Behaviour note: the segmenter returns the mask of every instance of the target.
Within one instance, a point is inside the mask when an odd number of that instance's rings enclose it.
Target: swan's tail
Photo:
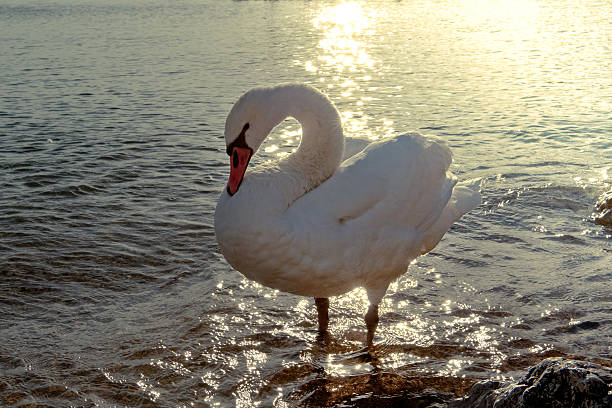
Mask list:
[[[483,181],[479,178],[477,179],[472,179],[457,183],[447,204],[437,221],[429,228],[424,239],[423,244],[422,255],[432,250],[442,238],[454,222],[458,220],[461,216],[477,207],[481,204],[481,200],[480,189]]]
[[[481,199],[480,190],[482,186],[482,178],[476,178],[457,183],[453,191],[449,204],[453,204],[456,211],[458,211],[457,218],[452,221],[456,221],[461,216],[477,207],[481,204]]]

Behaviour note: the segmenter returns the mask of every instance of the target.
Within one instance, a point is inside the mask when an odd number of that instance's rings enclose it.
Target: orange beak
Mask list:
[[[229,180],[227,184],[227,191],[230,196],[233,196],[238,190],[242,182],[247,167],[253,152],[252,148],[235,146],[233,147],[230,159],[230,173]]]

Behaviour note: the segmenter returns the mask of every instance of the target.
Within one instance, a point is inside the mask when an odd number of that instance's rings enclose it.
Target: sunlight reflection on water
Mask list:
[[[367,90],[371,88],[368,84],[371,80],[377,66],[382,63],[367,51],[375,46],[371,39],[376,36],[378,41],[382,40],[376,29],[376,21],[382,12],[367,6],[365,2],[350,1],[323,8],[312,21],[315,28],[321,31],[322,37],[319,43],[318,69],[312,61],[305,61],[305,70],[318,74],[320,83],[326,83],[328,88],[341,87],[338,102],[345,132],[348,136],[373,140],[394,134],[393,121],[385,118],[379,120],[383,123],[378,126],[371,123],[373,118],[363,112],[362,106],[366,103],[370,103],[376,99],[367,95]]]
[[[367,48],[371,45],[366,41],[367,37],[376,34],[371,28],[375,25],[376,11],[365,6],[365,2],[359,2],[349,1],[333,6],[323,8],[320,13],[313,21],[314,27],[321,30],[324,38],[320,40],[319,47],[324,51],[318,58],[321,63],[340,73],[346,70],[354,74],[360,67],[372,68],[377,62],[367,52]],[[342,83],[348,82],[357,85],[348,79]]]

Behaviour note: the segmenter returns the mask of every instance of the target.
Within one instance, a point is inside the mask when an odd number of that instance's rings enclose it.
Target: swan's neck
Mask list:
[[[247,170],[243,183],[235,195],[231,196],[223,191],[215,212],[215,229],[222,252],[230,263],[238,270],[247,271],[254,265],[260,264],[258,245],[269,249],[287,238],[287,218],[280,217],[295,201],[333,175],[340,163],[343,155],[344,141],[339,114],[329,99],[313,88],[301,85],[283,85],[278,87],[258,89],[252,93],[246,93],[241,106],[235,107],[238,113],[250,112],[252,120],[247,140],[256,151],[270,131],[288,117],[297,119],[302,127],[302,138],[297,151],[275,163],[264,163]]]
[[[327,97],[312,88],[298,85],[288,85],[277,88],[277,94],[272,96],[270,110],[273,116],[272,121],[274,127],[288,117],[293,117],[299,122],[302,128],[302,138],[297,151],[290,155],[281,162],[281,166],[286,167],[296,173],[303,183],[301,195],[316,187],[332,175],[338,167],[342,159],[344,147],[344,141],[340,117],[335,107]]]

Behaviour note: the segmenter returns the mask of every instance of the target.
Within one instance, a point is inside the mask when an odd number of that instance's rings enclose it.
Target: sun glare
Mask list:
[[[321,28],[325,25],[332,25],[336,27],[334,31],[349,34],[356,32],[360,32],[367,28],[370,22],[366,12],[361,2],[352,2],[343,2],[337,5],[324,8],[318,17],[314,21],[316,27]]]
[[[344,2],[334,6],[325,7],[313,21],[313,25],[322,31],[323,36],[318,45],[326,52],[318,58],[326,65],[335,67],[337,71],[341,72],[345,70],[355,71],[358,66],[371,66],[375,63],[366,51],[366,43],[358,38],[363,35],[367,35],[374,16],[374,11],[366,8],[361,2]]]
[[[345,132],[352,137],[374,138],[372,131],[379,130],[367,121],[371,118],[362,109],[367,97],[363,90],[372,87],[368,84],[372,79],[373,69],[382,62],[370,55],[376,46],[376,42],[384,39],[377,30],[377,21],[382,12],[368,6],[364,1],[345,1],[335,5],[322,7],[312,21],[313,26],[320,32],[321,37],[318,43],[318,54],[315,61],[307,61],[303,63],[306,71],[318,76],[321,83],[326,83],[328,88],[336,88],[331,97],[336,101],[342,101],[341,113]],[[379,138],[393,129],[388,122],[383,132],[376,132]]]
[[[470,0],[460,3],[460,7],[465,14],[477,22],[483,22],[489,20],[495,22],[503,22],[517,24],[528,23],[532,18],[537,17],[539,11],[538,4],[532,0]]]
[[[537,26],[536,21],[540,15],[540,11],[537,2],[530,0],[471,0],[460,3],[457,7],[456,12],[457,16],[463,19],[470,27],[489,28],[488,37],[495,39],[494,33],[499,33],[503,35],[507,35],[511,32],[511,39],[520,42],[533,37],[537,34]]]

